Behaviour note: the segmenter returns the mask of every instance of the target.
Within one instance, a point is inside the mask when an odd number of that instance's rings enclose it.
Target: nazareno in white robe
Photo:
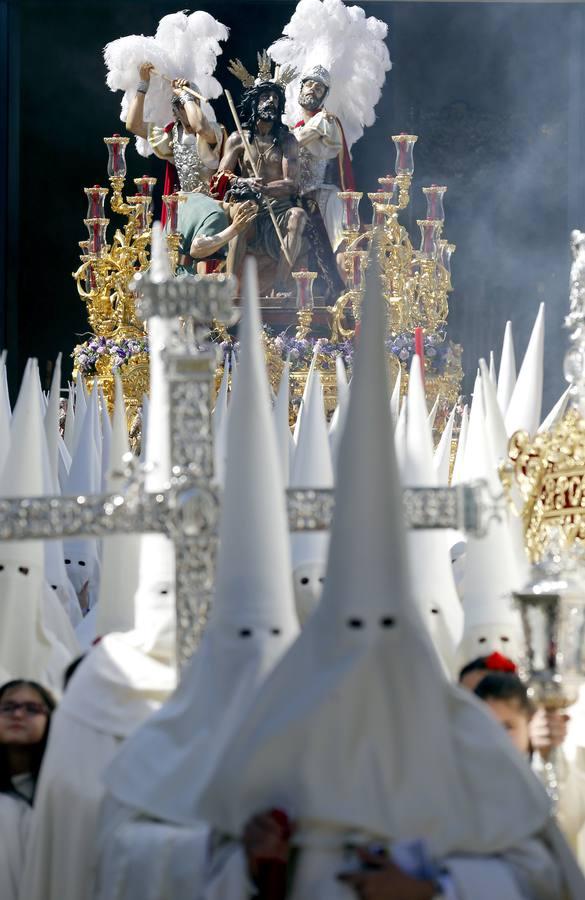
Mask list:
[[[5,900],[17,900],[20,882],[24,866],[25,851],[32,808],[23,800],[10,794],[0,793],[0,899]]]
[[[130,646],[128,635],[112,634],[103,639],[88,655],[73,676],[60,705],[52,719],[50,735],[37,790],[19,900],[92,900],[95,864],[96,823],[104,790],[101,781],[101,775],[123,741],[147,716],[158,708],[174,687],[174,671]]]
[[[96,880],[94,900],[160,900],[169,896],[176,900],[194,900],[194,892],[201,884],[208,866],[209,829],[203,824],[187,827],[142,816],[135,810],[118,803],[112,796],[105,797],[100,818],[101,830],[97,838],[99,862]]]

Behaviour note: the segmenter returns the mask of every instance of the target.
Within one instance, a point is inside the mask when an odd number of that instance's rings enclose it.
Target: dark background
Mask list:
[[[540,300],[547,300],[545,412],[562,391],[563,317],[568,302],[569,229],[585,225],[585,7],[580,4],[363,2],[366,13],[387,21],[392,64],[375,123],[353,150],[359,190],[376,190],[376,179],[394,168],[390,135],[402,131],[419,134],[409,225],[412,236],[425,207],[420,188],[428,183],[448,184],[446,236],[458,245],[453,264],[455,290],[451,300],[450,337],[464,344],[465,390],[470,391],[478,356],[500,351],[506,317],[514,322],[517,354],[520,359]],[[106,42],[130,33],[153,34],[160,17],[181,7],[178,2],[0,0],[0,128],[5,138],[0,143],[0,346],[7,346],[12,391],[29,355],[37,356],[44,374],[60,349],[67,355],[88,326],[70,274],[78,266],[78,241],[85,238],[83,186],[107,182],[105,136],[124,129],[118,117],[121,95],[108,92],[101,52]],[[208,10],[232,30],[216,75],[238,95],[238,83],[224,71],[228,59],[238,55],[251,69],[255,52],[279,37],[295,6],[290,2],[199,2],[196,8]],[[155,159],[144,160],[129,148],[129,178],[148,173],[162,177],[162,164]],[[218,119],[232,129],[225,101],[217,101]]]

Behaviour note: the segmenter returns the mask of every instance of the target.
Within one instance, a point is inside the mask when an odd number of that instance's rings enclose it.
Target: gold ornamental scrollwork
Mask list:
[[[538,561],[543,555],[553,530],[559,530],[567,544],[585,542],[585,421],[576,409],[570,409],[556,427],[532,438],[525,432],[518,432],[512,436],[509,446],[509,462],[501,469],[501,477],[511,502],[518,506],[518,497],[521,501],[521,515],[524,527],[526,549],[532,561]]]

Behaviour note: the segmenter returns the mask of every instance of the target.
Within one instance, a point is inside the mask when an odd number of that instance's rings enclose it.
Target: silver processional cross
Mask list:
[[[213,485],[213,441],[211,415],[216,357],[214,345],[203,343],[212,321],[232,322],[234,314],[235,281],[225,276],[213,280],[197,275],[153,284],[148,273],[135,276],[139,292],[138,313],[145,320],[156,315],[171,322],[172,338],[162,352],[169,385],[170,412],[171,480],[167,489],[147,493],[138,473],[129,478],[124,490],[118,493],[71,497],[0,498],[0,540],[21,540],[79,536],[103,537],[117,533],[163,532],[174,542],[176,561],[177,660],[182,667],[196,648],[207,618],[214,583],[216,547],[220,499]],[[404,493],[406,520],[410,528],[425,529],[449,528],[480,536],[486,533],[490,518],[502,515],[502,504],[491,497],[484,482],[454,487],[406,489]],[[289,526],[292,531],[325,530],[330,526],[334,502],[333,490],[287,490]],[[193,327],[181,326],[179,317],[189,320]]]

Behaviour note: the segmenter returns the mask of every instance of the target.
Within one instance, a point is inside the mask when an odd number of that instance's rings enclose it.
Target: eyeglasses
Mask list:
[[[48,714],[48,710],[46,706],[42,704],[33,702],[21,702],[7,701],[0,704],[0,716],[13,716],[17,711],[22,710],[26,716],[31,717]]]

